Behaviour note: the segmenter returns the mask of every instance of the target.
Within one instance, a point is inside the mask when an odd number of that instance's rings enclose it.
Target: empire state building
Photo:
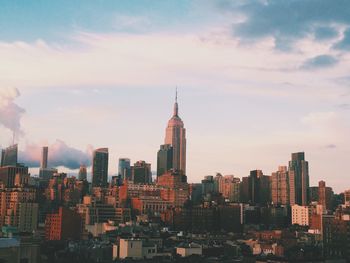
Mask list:
[[[165,144],[170,144],[173,148],[173,169],[179,171],[185,175],[186,173],[186,131],[184,127],[184,123],[179,116],[178,113],[177,92],[176,94],[173,115],[169,121],[166,130],[165,140]]]

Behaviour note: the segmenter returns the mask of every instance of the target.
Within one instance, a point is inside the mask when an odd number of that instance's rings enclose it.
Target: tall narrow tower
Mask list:
[[[178,114],[177,89],[176,92],[175,101],[173,115],[169,121],[166,130],[165,140],[165,144],[170,144],[173,148],[173,163],[172,167],[176,170],[182,172],[180,173],[186,174],[186,132],[183,121],[181,119]]]
[[[292,153],[292,159],[289,163],[289,177],[290,199],[290,204],[292,205],[296,204],[300,205],[305,206],[309,204],[309,168],[308,163],[305,159],[305,152],[298,152],[296,153]]]
[[[46,146],[42,147],[42,156],[41,161],[40,168],[46,169],[47,168],[48,158],[48,148],[49,147]]]

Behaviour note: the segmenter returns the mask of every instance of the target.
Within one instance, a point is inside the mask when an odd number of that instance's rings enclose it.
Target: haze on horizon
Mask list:
[[[187,131],[187,174],[189,182],[198,182],[206,175],[219,172],[240,177],[248,175],[250,170],[259,169],[268,175],[282,165],[287,165],[292,152],[305,151],[310,167],[310,187],[322,179],[337,192],[349,188],[347,171],[350,153],[350,2],[345,0],[334,1],[320,0],[210,1],[203,0],[181,1],[31,1],[24,4],[18,1],[3,1],[0,13],[0,149],[11,144],[14,130],[21,150],[20,154],[32,167],[38,164],[38,148],[49,144],[49,164],[60,166],[61,170],[74,173],[81,162],[89,163],[92,149],[106,147],[110,148],[109,175],[117,173],[118,157],[130,157],[131,161],[144,160],[152,163],[152,170],[156,170],[156,152],[164,141],[166,124],[172,114],[175,86],[179,87],[179,112]]]

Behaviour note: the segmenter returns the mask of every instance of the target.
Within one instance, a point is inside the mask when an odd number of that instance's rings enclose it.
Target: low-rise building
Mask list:
[[[193,243],[183,243],[176,247],[176,253],[182,257],[187,257],[193,255],[202,255],[202,246],[198,244],[191,242]]]
[[[311,219],[312,210],[311,207],[307,206],[292,205],[292,224],[297,224],[301,226],[309,226]]]

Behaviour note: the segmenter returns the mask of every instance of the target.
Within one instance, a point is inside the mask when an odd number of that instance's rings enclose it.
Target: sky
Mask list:
[[[0,149],[12,144],[13,130],[20,149],[19,159],[30,166],[32,174],[37,174],[41,146],[49,145],[49,164],[73,175],[81,163],[90,165],[93,148],[109,147],[109,174],[117,174],[118,157],[130,157],[131,161],[144,160],[152,164],[152,170],[156,170],[156,156],[159,145],[163,144],[167,122],[172,114],[176,85],[178,89],[179,112],[187,130],[187,174],[189,182],[199,182],[205,175],[230,174],[240,177],[248,175],[250,170],[259,169],[268,175],[277,170],[279,165],[287,165],[292,152],[304,151],[310,167],[310,186],[322,179],[337,192],[350,188],[347,166],[350,159],[350,2],[346,0],[294,0],[219,1],[200,0],[154,1],[139,0],[117,1],[95,0],[30,1],[0,0]]]

